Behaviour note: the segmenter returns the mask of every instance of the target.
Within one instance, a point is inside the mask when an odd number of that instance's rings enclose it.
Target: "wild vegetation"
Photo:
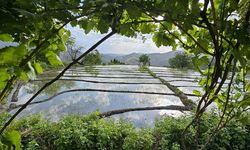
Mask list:
[[[150,66],[150,59],[148,55],[146,54],[142,54],[139,58],[139,64],[141,67]]]
[[[83,58],[82,63],[83,64],[87,66],[100,65],[102,63],[101,54],[96,50],[92,52],[87,55]]]
[[[46,83],[18,110],[4,122],[0,130],[1,140],[1,147],[10,149],[15,147],[19,147],[19,137],[17,132],[13,131],[6,131],[16,117],[44,90],[60,78],[70,68],[88,55],[107,39],[115,34],[119,34],[128,37],[135,37],[139,34],[151,34],[154,42],[158,47],[163,46],[170,46],[174,49],[178,48],[182,48],[194,55],[193,60],[196,69],[204,77],[199,79],[199,83],[203,88],[204,93],[197,91],[193,91],[200,98],[194,110],[195,114],[177,136],[182,140],[173,148],[180,147],[187,150],[190,146],[189,139],[193,148],[198,149],[206,149],[211,145],[209,143],[220,136],[227,125],[235,119],[244,122],[248,121],[245,112],[249,110],[250,102],[250,83],[246,76],[249,72],[250,46],[249,48],[250,35],[249,31],[250,5],[250,0],[223,0],[219,1],[209,0],[200,1],[196,0],[171,0],[166,3],[165,1],[148,1],[118,0],[110,1],[106,0],[96,1],[85,1],[63,0],[59,1],[49,0],[35,1],[37,0],[23,0],[11,1],[1,1],[0,12],[1,23],[0,24],[0,40],[4,42],[14,42],[12,45],[1,48],[0,53],[0,100],[1,104],[5,104],[9,95],[15,84],[21,81],[27,81],[42,73],[47,66],[60,66],[62,63],[58,56],[67,49],[65,45],[70,33],[65,27],[68,23],[73,27],[77,26],[84,30],[87,35],[92,30],[106,35],[65,67],[59,74],[50,81]],[[205,112],[212,103],[217,103],[220,114],[217,123],[206,128],[212,133],[206,134],[203,130],[203,120],[206,116]],[[135,140],[129,139],[127,141],[138,141],[142,136],[134,136]],[[192,129],[194,136],[190,136],[189,131]],[[208,66],[206,69],[202,69],[203,65]],[[126,148],[130,148],[131,145],[127,144]],[[43,128],[45,133],[47,128]],[[204,138],[204,142],[199,140]],[[150,144],[148,141],[144,143]],[[74,136],[69,138],[74,139]],[[230,129],[231,132],[235,131]]]
[[[84,47],[80,46],[77,45],[74,38],[73,37],[69,37],[67,41],[66,40],[65,44],[67,48],[67,51],[62,53],[61,56],[61,57],[65,59],[64,62],[66,64],[70,63],[71,62],[76,60],[81,54],[85,49]],[[88,66],[99,65],[103,62],[102,61],[101,55],[98,50],[95,50],[93,51],[87,55],[82,59],[78,61],[77,62],[78,65],[83,65]]]
[[[169,59],[169,64],[171,68],[178,68],[182,69],[185,68],[192,69],[193,67],[192,59],[191,56],[187,55],[189,54],[183,53],[177,53],[175,57]]]
[[[108,65],[123,65],[126,64],[116,59],[111,59],[109,63],[108,61]]]
[[[84,117],[78,116],[68,116],[61,119],[58,123],[54,123],[36,116],[24,118],[16,121],[11,125],[11,129],[18,131],[22,134],[22,143],[21,148],[30,150],[41,149],[53,149],[57,150],[80,149],[84,150],[89,149],[89,150],[96,149],[106,149],[115,150],[119,149],[130,150],[136,149],[137,150],[161,150],[166,149],[177,150],[181,150],[181,141],[180,137],[184,128],[191,121],[192,116],[179,118],[169,117],[165,117],[160,120],[156,121],[154,128],[146,128],[138,130],[131,124],[122,120],[115,122],[110,120],[108,121],[99,117],[98,113],[94,113]],[[244,150],[249,149],[250,135],[250,129],[248,125],[241,124],[236,120],[232,120],[216,137],[211,144],[209,144],[207,148],[208,150],[221,149],[233,149]],[[215,126],[219,122],[219,118],[216,114],[210,113],[212,114],[205,114],[203,119],[201,121],[201,129],[204,133],[199,140],[200,143],[205,143],[207,138],[213,132],[211,127]],[[195,129],[193,125],[188,131],[188,138],[184,140],[188,149],[194,149],[195,143],[194,139],[195,137]],[[0,118],[2,124],[7,119],[7,115],[2,114]],[[20,138],[16,137],[16,140],[20,140]]]
[[[67,51],[62,53],[63,57],[67,57],[63,59],[68,59],[70,60],[66,60],[70,62],[76,60],[77,58],[78,57],[79,57],[84,49],[84,47],[76,45],[75,40],[75,38],[73,37],[69,37],[65,43],[66,48],[67,46]],[[82,65],[82,62],[78,62],[78,64]],[[67,61],[66,63],[68,63]]]

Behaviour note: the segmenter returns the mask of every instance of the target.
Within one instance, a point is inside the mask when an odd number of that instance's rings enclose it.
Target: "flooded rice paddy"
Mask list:
[[[62,78],[43,91],[35,100],[35,102],[46,100],[46,101],[28,106],[21,114],[21,116],[26,116],[32,114],[41,114],[55,121],[61,117],[70,114],[76,114],[85,115],[95,111],[104,112],[119,109],[142,107],[148,107],[174,105],[184,106],[183,105],[179,98],[166,86],[162,84],[159,80],[154,78],[147,73],[138,71],[138,66],[128,65],[115,65],[111,66],[96,66],[93,68],[75,67],[66,72]],[[152,71],[158,76],[181,89],[184,93],[193,94],[193,89],[200,90],[197,79],[200,77],[198,73],[188,70],[184,71],[180,70],[161,67],[150,67],[151,72]],[[129,112],[112,116],[110,117],[115,120],[121,118],[127,121],[131,121],[136,127],[143,127],[152,126],[155,120],[165,115],[178,116],[183,113],[179,111],[169,110],[153,110],[148,111],[139,111]],[[60,71],[49,71],[40,76],[35,80],[30,82],[21,88],[18,97],[17,105],[23,104],[44,84],[54,77]],[[198,98],[190,95],[189,98],[195,101]],[[79,89],[82,91],[75,91]],[[16,110],[12,110],[14,113]]]

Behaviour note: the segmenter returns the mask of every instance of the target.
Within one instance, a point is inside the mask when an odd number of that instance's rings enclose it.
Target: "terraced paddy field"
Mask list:
[[[140,72],[138,66],[128,65],[113,65],[111,66],[96,66],[93,68],[75,67],[67,71],[62,78],[45,90],[35,100],[32,105],[30,105],[22,112],[21,116],[25,116],[39,113],[55,121],[61,117],[68,114],[77,114],[84,115],[95,111],[104,112],[123,109],[132,108],[159,107],[172,105],[177,106],[184,106],[184,105],[179,96],[170,88],[162,83],[159,79],[155,78],[146,71]],[[161,67],[150,67],[149,69],[158,77],[166,81],[183,92],[188,98],[195,102],[197,98],[192,92],[194,89],[201,90],[196,79],[200,78],[199,74],[193,71],[189,70],[184,71],[180,70]],[[131,111],[110,116],[109,118],[116,119],[121,118],[125,120],[130,121],[138,127],[152,126],[155,119],[165,115],[178,116],[186,113],[177,110],[155,109],[156,110],[138,111]],[[27,101],[40,87],[54,77],[60,71],[48,71],[34,80],[21,87],[18,96],[18,102],[15,103],[15,107],[17,108]],[[17,111],[14,108],[11,112]]]

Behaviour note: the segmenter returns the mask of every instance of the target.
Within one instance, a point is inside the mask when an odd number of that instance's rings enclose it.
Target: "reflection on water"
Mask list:
[[[61,116],[69,114],[79,114],[84,115],[96,111],[104,112],[117,109],[141,107],[166,106],[167,105],[183,105],[177,96],[169,95],[146,94],[140,93],[116,93],[92,91],[80,91],[78,92],[73,92],[61,94],[46,102],[29,106],[23,111],[21,115],[24,116],[31,114],[40,113],[53,120],[58,120]],[[117,90],[124,91],[154,92],[163,93],[174,93],[164,85],[159,84],[160,82],[145,73],[138,72],[138,66],[118,66],[98,66],[90,68],[75,67],[66,72],[64,79],[70,79],[72,80],[59,80],[43,91],[34,101],[39,101],[45,99],[55,94],[66,90],[81,89]],[[122,118],[133,122],[138,127],[152,126],[155,119],[159,118],[163,115],[170,115],[177,116],[182,114],[181,112],[169,110],[156,110],[154,111],[150,111],[130,112],[123,114],[112,116],[111,119],[117,119]],[[43,85],[48,81],[45,80],[51,78],[51,75],[43,75],[38,78],[44,81],[32,81],[21,89],[19,96],[19,104],[24,102]],[[190,76],[197,76],[198,74],[188,71],[181,71],[160,67],[151,67],[152,70],[158,73],[175,76],[176,73],[180,73],[180,75]],[[94,83],[75,81],[73,79],[79,79],[95,81],[116,82],[124,82],[127,84],[116,84]],[[178,81],[171,81],[171,84],[182,85],[186,86],[191,84],[198,85],[196,82]],[[180,87],[185,93],[192,93],[191,89],[188,87]],[[90,75],[86,77],[78,75],[84,72]],[[178,79],[173,77],[171,78],[165,77],[166,80],[175,80]],[[142,77],[147,76],[147,78],[137,78],[141,75]],[[143,84],[128,84],[130,83],[145,83]],[[118,78],[121,77],[126,77],[126,73],[129,78]],[[113,74],[114,75],[107,75],[106,72]],[[70,73],[72,77],[67,77]],[[106,76],[108,78],[98,78]],[[182,80],[190,80],[184,78]],[[197,88],[193,87],[192,90]],[[146,83],[152,83],[150,84],[144,84]],[[179,80],[183,78],[178,78]]]
[[[41,94],[50,95],[52,95],[66,89],[69,89],[75,86],[75,82],[70,81],[68,82],[63,82],[59,80],[60,81],[57,81],[42,91]],[[41,87],[47,82],[49,81],[49,80],[47,81],[37,81],[29,83],[25,86],[23,87],[26,93],[27,92],[29,94],[35,94],[40,88]]]
[[[88,66],[84,67],[86,72],[92,75],[96,76],[100,73],[99,72],[94,66]]]

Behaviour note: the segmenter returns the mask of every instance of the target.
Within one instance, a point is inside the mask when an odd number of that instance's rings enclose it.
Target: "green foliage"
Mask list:
[[[11,129],[7,130],[4,134],[0,136],[0,150],[21,150],[21,136],[19,132],[15,130]],[[0,127],[2,127],[3,123],[7,121],[7,120],[10,116],[10,115],[6,113],[2,113],[1,115],[0,113]]]
[[[46,9],[62,7],[63,3],[50,1],[43,2],[33,1],[1,1],[0,15],[1,19],[0,32],[0,40],[4,42],[16,42],[12,45],[16,46],[2,47],[0,51],[0,69],[8,72],[10,74],[8,79],[27,80],[34,77],[34,75],[42,73],[42,69],[36,62],[44,62],[51,65],[61,65],[60,61],[57,57],[61,51],[65,50],[64,43],[68,36],[69,36],[69,32],[65,29],[60,27],[65,19],[59,16],[70,17],[69,13],[65,12],[63,16],[62,14],[58,15],[58,12],[44,12],[43,4],[46,4]],[[1,77],[0,84],[0,91],[4,88],[8,80]],[[33,71],[32,68],[35,68],[36,70],[33,75],[29,73]],[[9,89],[13,88],[10,84]]]
[[[152,131],[149,129],[142,129],[139,131],[134,131],[136,130],[131,131],[131,133],[125,138],[123,146],[123,149],[128,150],[151,150],[153,147],[153,138]]]
[[[66,88],[69,89],[73,87],[74,87],[75,83],[70,81],[64,82],[65,81],[56,81],[54,84],[42,91],[42,94],[50,95],[50,96],[55,94],[56,93],[60,92],[61,87],[62,88]],[[42,81],[38,81],[35,83],[30,83],[25,86],[24,87],[27,92],[27,93],[31,94],[35,94],[35,92],[41,88],[44,84],[44,82]],[[53,74],[52,75],[53,77]]]
[[[182,132],[185,128],[188,123],[189,123],[190,119],[191,118],[183,118],[185,117],[178,118],[168,117],[157,121],[155,125],[154,135],[157,141],[158,147],[160,149],[172,149],[172,147],[177,147],[177,145],[181,146],[181,138]],[[194,140],[193,140],[195,135],[194,133],[194,129],[192,128],[188,131],[188,135],[185,141],[186,144],[189,149],[194,149]]]
[[[9,34],[0,34],[0,40],[6,42],[12,42],[13,41],[13,37]]]
[[[6,84],[6,80],[7,82],[8,80],[10,77],[10,76],[7,70],[8,69],[3,68],[0,68],[0,72],[1,76],[0,81],[0,88],[4,88]]]
[[[69,38],[66,42],[66,44],[65,42],[67,48],[67,52],[64,52],[63,55],[64,56],[68,57],[65,59],[69,61],[73,61],[76,60],[83,52],[81,51],[85,48],[77,46],[77,44],[75,42],[75,38],[73,37],[69,37]],[[64,61],[65,63],[65,60]]]
[[[41,2],[36,0],[24,1],[9,1],[3,2],[0,11],[2,22],[0,25],[0,39],[3,41],[13,41],[19,44],[16,48],[14,46],[1,49],[0,59],[1,57],[0,68],[9,72],[11,77],[15,76],[19,79],[29,78],[33,76],[27,75],[31,70],[28,65],[29,61],[33,67],[33,62],[41,62],[56,66],[61,64],[57,56],[66,49],[64,45],[71,33],[64,28],[67,23],[70,23],[73,27],[77,26],[84,30],[87,35],[91,31],[106,33],[111,29],[122,35],[129,37],[135,37],[139,34],[151,34],[153,42],[158,46],[171,46],[174,50],[177,47],[183,48],[195,56],[193,61],[197,67],[196,68],[202,73],[201,66],[208,65],[209,61],[204,61],[205,56],[208,60],[216,54],[217,66],[222,74],[227,66],[227,61],[231,55],[237,63],[236,67],[241,73],[243,69],[245,73],[249,70],[247,63],[250,57],[249,48],[249,17],[248,9],[250,4],[249,0],[235,1],[214,1],[214,8],[210,3],[205,11],[203,2],[195,0],[177,1],[171,0],[166,3],[165,1],[156,1],[152,2],[127,0],[123,1],[116,0],[111,2],[106,0],[94,1],[70,1],[66,0],[56,1],[50,0]],[[0,80],[0,89],[3,89],[6,84],[11,78]],[[211,75],[215,69],[206,71]],[[13,56],[16,59],[9,59]],[[19,66],[18,69],[12,66]],[[39,71],[34,72],[39,74]]]
[[[17,130],[9,132],[8,137],[10,143],[17,142],[19,138],[19,134],[16,132],[25,132],[22,138],[22,149],[58,149],[62,150],[67,149],[82,149],[86,150],[99,149],[107,149],[114,150],[118,149],[131,150],[135,149],[138,150],[149,150],[154,149],[161,150],[165,149],[176,150],[182,149],[181,141],[182,137],[181,136],[184,129],[191,120],[193,116],[175,118],[173,117],[164,117],[156,121],[155,126],[152,128],[140,129],[138,130],[129,123],[120,120],[115,122],[110,120],[102,119],[98,117],[98,113],[94,113],[84,117],[76,116],[68,116],[63,118],[57,123],[43,119],[38,116],[27,117],[16,121],[10,128]],[[250,133],[249,122],[246,124],[242,124],[236,120],[232,120],[229,124],[224,127],[207,147],[208,150],[221,149],[233,149],[242,150],[249,149]],[[210,136],[213,131],[213,127],[216,126],[219,121],[219,117],[215,114],[211,113],[212,114],[205,114],[201,120],[200,125],[201,123],[200,129],[203,134],[199,138],[199,144],[204,144],[208,136]],[[195,149],[195,124],[188,131],[185,140],[186,145],[188,149]],[[6,120],[7,115],[0,116],[0,120]]]
[[[116,59],[111,59],[108,63],[108,65],[123,65],[126,64]]]
[[[98,69],[95,68],[95,66],[90,65],[92,66],[85,66],[84,68],[86,72],[95,76],[97,76],[99,73]]]
[[[203,95],[199,92],[201,91],[195,90],[193,90],[193,92],[196,96],[201,97]]]
[[[45,57],[46,57],[50,65],[55,66],[63,65],[62,64],[62,63],[59,57],[54,53],[50,51],[47,53],[46,53]]]
[[[207,147],[206,149],[210,150],[217,149],[249,149],[249,145],[247,143],[249,140],[250,133],[249,130],[249,121],[247,126],[243,125],[235,120],[234,120],[225,127],[225,128],[218,133],[218,134]],[[169,149],[178,148],[182,149],[181,147],[182,131],[190,121],[190,117],[173,118],[164,118],[156,123],[155,128],[155,136],[158,143],[159,149]],[[204,144],[209,136],[212,134],[214,128],[219,121],[219,117],[214,114],[205,114],[201,120],[200,132],[203,133],[198,139],[199,144]],[[189,130],[185,138],[185,142],[188,149],[195,149],[195,124]]]
[[[20,130],[24,130],[28,128],[33,130],[29,132],[25,142],[24,143],[24,148],[31,148],[27,146],[32,146],[36,145],[38,150],[39,148],[47,149],[61,149],[59,150],[68,149],[112,149],[114,150],[122,148],[123,143],[126,138],[131,132],[135,132],[135,128],[133,128],[130,124],[123,122],[115,123],[111,121],[107,121],[100,119],[95,113],[86,117],[73,116],[69,116],[64,118],[58,123],[53,123],[35,118],[27,118],[21,121],[14,126]]]
[[[2,50],[1,48],[0,55],[0,65],[3,66],[17,66],[21,59],[21,58],[25,56],[27,52],[27,50],[24,45],[21,45],[17,47],[12,46],[3,48]]]
[[[10,114],[6,113],[1,113],[0,116],[0,127],[2,127],[4,122],[8,121],[7,120],[10,116]]]
[[[170,67],[175,68],[182,68],[180,69],[187,68],[193,68],[192,61],[191,62],[191,57],[187,54],[183,52],[182,53],[178,53],[174,56],[176,57],[171,58],[168,60]]]
[[[21,150],[21,136],[19,132],[14,130],[10,130],[12,131],[7,131],[5,134],[0,137],[0,149],[3,150]]]
[[[40,64],[38,63],[34,63],[34,67],[37,74],[39,74],[43,73],[43,70]]]
[[[173,45],[174,47],[175,42],[173,38],[171,38],[166,34],[162,31],[158,32],[154,32],[156,33],[154,34],[152,39],[155,43],[157,47],[164,46],[169,46]]]
[[[102,62],[101,54],[96,50],[95,51],[90,53],[86,55],[82,61],[83,64],[86,65],[91,66],[96,65],[100,65]]]
[[[34,0],[17,0],[15,1],[9,0],[7,1],[1,1],[0,14],[1,21],[0,26],[0,40],[6,42],[16,42],[16,46],[4,47],[0,49],[0,88],[1,92],[0,101],[7,97],[16,80],[26,80],[35,78],[35,75],[43,71],[36,62],[54,66],[57,66],[62,64],[58,57],[61,52],[65,50],[65,43],[70,34],[64,27],[69,23],[73,26],[77,26],[84,30],[86,34],[94,31],[102,33],[106,33],[110,30],[116,31],[118,34],[130,37],[135,37],[139,34],[151,34],[153,41],[158,47],[163,46],[170,46],[174,49],[177,47],[183,48],[190,53],[194,55],[193,61],[198,71],[208,79],[201,79],[199,83],[208,94],[203,97],[209,103],[216,102],[221,110],[226,112],[226,116],[235,115],[237,119],[242,119],[241,113],[250,107],[248,101],[249,89],[248,91],[249,82],[246,76],[250,68],[248,64],[250,56],[249,41],[250,41],[249,26],[249,12],[250,0],[244,0],[239,1],[233,0],[210,1],[206,0],[208,3],[207,8],[203,1],[195,0],[170,0],[166,3],[165,1],[152,1],[113,0],[115,1],[101,0],[96,1],[88,0],[84,1],[62,0],[58,1],[50,0],[44,0],[40,1]],[[94,60],[93,54],[85,59],[87,65],[100,64],[99,58]],[[230,75],[229,70],[235,71],[230,84],[223,83]],[[149,58],[140,60],[141,65],[149,65]],[[227,85],[225,89],[221,89],[222,85]],[[203,70],[202,66],[210,66]],[[172,147],[178,147],[178,144]]]
[[[146,54],[142,54],[139,58],[139,62],[140,66],[148,66],[146,65],[150,66],[150,59],[148,55]]]

